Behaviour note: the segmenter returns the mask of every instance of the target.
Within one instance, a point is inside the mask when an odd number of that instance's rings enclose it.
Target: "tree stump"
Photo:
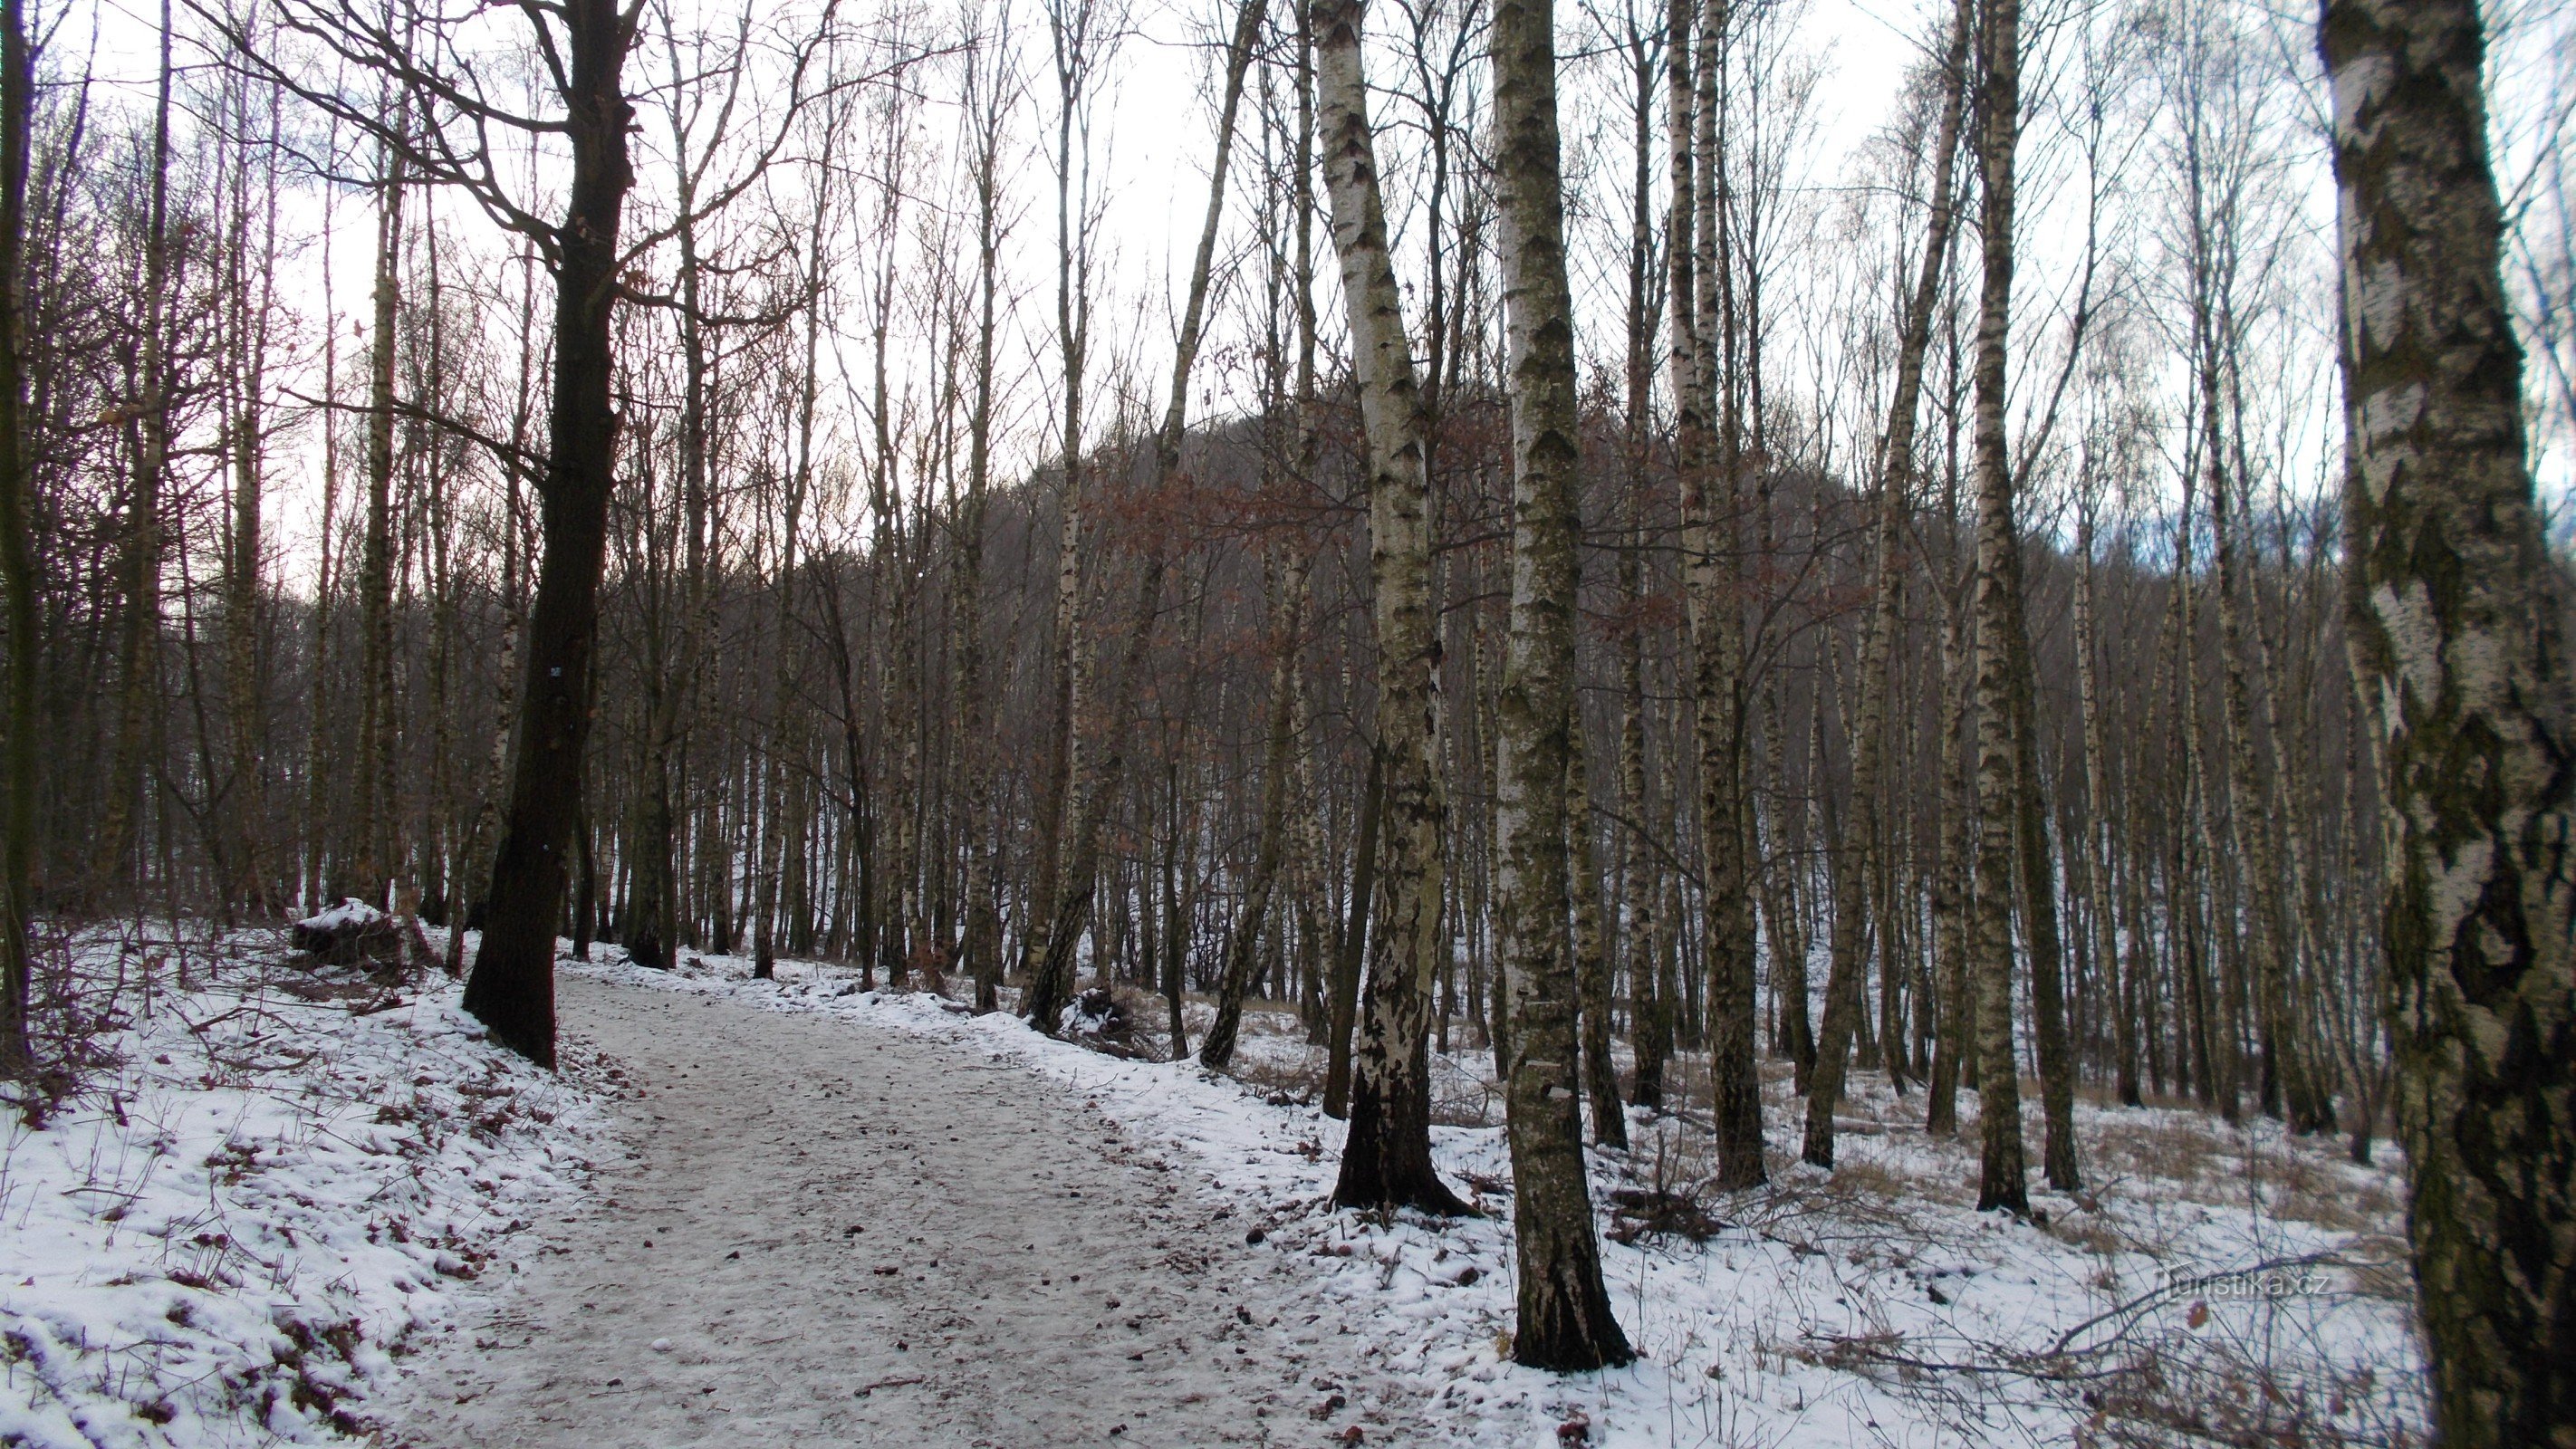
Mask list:
[[[293,923],[290,928],[290,943],[309,958],[308,964],[358,968],[379,976],[401,976],[412,962],[431,960],[430,950],[410,917],[391,915],[352,898],[314,916]]]
[[[1060,1033],[1064,1038],[1104,1054],[1125,1059],[1141,1059],[1144,1054],[1134,1035],[1134,1020],[1124,1005],[1106,988],[1095,986],[1080,993],[1062,1014]]]

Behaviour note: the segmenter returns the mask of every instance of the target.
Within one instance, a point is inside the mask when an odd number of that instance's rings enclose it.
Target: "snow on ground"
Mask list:
[[[1372,1375],[1414,1385],[1435,1445],[1831,1446],[2420,1442],[2425,1406],[2400,1236],[2402,1181],[2390,1165],[2353,1167],[2333,1143],[2290,1142],[2266,1124],[2234,1129],[2193,1111],[2078,1108],[2087,1190],[2036,1194],[2033,1223],[1972,1212],[1975,1128],[1940,1142],[1871,1074],[1846,1106],[1837,1172],[1795,1164],[1798,1113],[1780,1074],[1768,1076],[1773,1186],[1744,1194],[1713,1194],[1703,1116],[1631,1114],[1632,1150],[1593,1153],[1606,1273],[1641,1362],[1616,1372],[1558,1378],[1508,1362],[1514,1288],[1508,1163],[1483,1056],[1442,1053],[1435,1149],[1447,1178],[1489,1215],[1460,1223],[1329,1209],[1341,1127],[1311,1106],[1321,1064],[1286,1012],[1254,1010],[1234,1075],[1106,1057],[927,993],[866,992],[844,967],[782,961],[777,982],[751,982],[745,960],[689,955],[669,974],[608,962],[568,969],[665,991],[724,994],[740,1004],[843,1016],[951,1043],[1039,1076],[1116,1123],[1154,1164],[1179,1166],[1209,1212],[1288,1269],[1237,1290],[1267,1312],[1347,1327]],[[608,1149],[605,1067],[583,1059],[559,1079],[489,1046],[444,983],[394,989],[355,973],[290,968],[278,933],[155,936],[129,930],[77,942],[82,1001],[98,1016],[97,1056],[38,1128],[11,1112],[0,1141],[0,1445],[252,1445],[365,1432],[407,1349],[487,1308],[468,1279],[502,1273],[506,1237],[559,1207]],[[1320,1442],[1356,1411],[1319,1380],[1310,1413]],[[1681,1071],[1677,1100],[1704,1103],[1707,1084]]]
[[[69,950],[78,1004],[96,1026],[90,1061],[37,1127],[0,1102],[0,1444],[69,1449],[85,1446],[225,1446],[330,1440],[367,1430],[369,1396],[390,1385],[413,1336],[453,1319],[459,1289],[490,1265],[501,1242],[580,1184],[604,1120],[581,1066],[558,1078],[488,1044],[444,979],[394,988],[352,971],[293,967],[281,931],[211,933],[128,928],[79,936]]]
[[[1478,1446],[1862,1446],[2267,1442],[2397,1444],[2419,1441],[2426,1413],[2402,1247],[2402,1179],[2391,1166],[2353,1167],[2334,1142],[2292,1142],[2268,1124],[2233,1129],[2192,1110],[2078,1108],[2087,1189],[2072,1195],[2034,1189],[2034,1221],[1976,1213],[1973,1093],[1957,1140],[1937,1141],[1920,1129],[1920,1097],[1896,1101],[1872,1074],[1845,1106],[1834,1173],[1796,1163],[1799,1110],[1783,1074],[1766,1073],[1773,1185],[1737,1195],[1705,1191],[1711,1156],[1698,1114],[1631,1115],[1632,1150],[1594,1153],[1594,1199],[1605,1215],[1604,1270],[1641,1362],[1609,1373],[1558,1378],[1508,1362],[1514,1293],[1508,1156],[1497,1124],[1435,1127],[1441,1169],[1488,1217],[1458,1223],[1330,1210],[1341,1125],[1309,1105],[1321,1063],[1285,1012],[1253,1011],[1235,1078],[1184,1065],[1121,1061],[1035,1034],[1008,1014],[975,1018],[937,994],[863,991],[853,971],[781,961],[776,982],[751,981],[746,960],[689,954],[668,974],[615,963],[570,967],[627,984],[725,995],[776,1009],[844,1014],[970,1045],[1064,1084],[1147,1146],[1195,1163],[1200,1194],[1239,1213],[1249,1239],[1308,1267],[1302,1308],[1345,1321],[1378,1366],[1420,1383],[1448,1444]],[[1442,1120],[1490,1123],[1486,1059],[1463,1053],[1440,1058]],[[1680,1101],[1707,1101],[1702,1081],[1677,1072]],[[2034,1102],[2024,1119],[2036,1163],[2041,1122]],[[1159,1003],[1131,1003],[1140,1024],[1162,1021]]]
[[[402,1449],[747,1449],[751,1446],[903,1445],[903,1449],[1037,1449],[1112,1444],[1132,1449],[1312,1449],[1357,1427],[1369,1445],[1424,1445],[1418,1385],[1362,1359],[1339,1314],[1289,1310],[1312,1279],[1303,1262],[1245,1242],[1242,1215],[1195,1192],[1188,1156],[1143,1145],[1061,1083],[963,1042],[896,1028],[864,1014],[779,1013],[723,992],[676,993],[568,974],[558,982],[559,1028],[615,1060],[624,1090],[612,1103],[625,1152],[602,1160],[585,1210],[550,1218],[517,1276],[485,1275],[495,1290],[471,1319],[409,1362],[409,1393],[378,1408]]]

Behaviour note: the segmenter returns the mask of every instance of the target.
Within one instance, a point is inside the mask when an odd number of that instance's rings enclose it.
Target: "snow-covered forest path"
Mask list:
[[[422,1449],[723,1444],[970,1446],[1309,1444],[1334,1443],[1365,1405],[1372,1442],[1387,1442],[1390,1383],[1378,1375],[1360,1387],[1348,1335],[1295,1309],[1280,1254],[1247,1250],[1243,1237],[1064,1086],[965,1050],[855,1021],[757,1011],[720,999],[622,987],[565,976],[558,986],[568,1045],[600,1051],[636,1087],[617,1104],[629,1157],[602,1167],[593,1205],[541,1233],[543,1248],[493,1298],[491,1315],[422,1360],[407,1402],[388,1406],[393,1442]]]

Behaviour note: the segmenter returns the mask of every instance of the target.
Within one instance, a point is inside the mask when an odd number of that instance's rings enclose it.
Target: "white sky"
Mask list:
[[[1108,75],[1096,136],[1108,213],[1101,246],[1106,262],[1098,328],[1104,354],[1126,349],[1158,410],[1180,282],[1203,208],[1213,132],[1205,38],[1219,25],[1228,0],[1138,0],[1138,23]],[[1949,0],[1802,0],[1796,43],[1822,64],[1802,174],[1808,185],[1831,188],[1852,174],[1851,157],[1889,117],[1919,36],[1948,14]],[[1040,454],[1051,408],[1053,180],[1041,145],[1053,107],[1038,0],[1015,0],[1029,95],[1019,122],[1024,154],[1011,175],[1024,210],[1010,267],[1023,299],[1012,347],[1027,366],[1017,384],[1021,462]],[[84,1],[69,11],[41,4],[38,24],[64,16],[52,53],[60,66],[95,42],[99,77],[148,106],[157,14],[129,0]],[[333,289],[348,368],[364,343],[352,332],[364,312],[372,218],[365,197],[344,197],[337,208]],[[281,458],[274,513],[289,578],[306,573],[319,446],[306,446],[299,457]],[[2042,223],[2027,249],[2020,336],[2045,338],[2047,302],[2071,272],[2072,237],[2062,219]],[[2550,38],[2568,33],[2566,0],[2516,0],[2518,21],[2504,70],[2508,85],[2536,89],[2552,65]],[[319,248],[289,263],[298,280],[288,290],[319,322]],[[1584,320],[1593,355],[1615,354],[1616,308]],[[492,229],[458,196],[434,203],[461,230],[492,239]],[[1333,332],[1340,301],[1329,258],[1319,258],[1319,306]],[[2331,217],[2322,154],[2303,161],[2318,217]],[[1248,235],[1240,199],[1247,152],[1237,145],[1237,192],[1227,245],[1240,250]],[[1572,0],[1559,0],[1559,24],[1568,50],[1581,43],[1588,26]],[[663,60],[654,48],[631,63],[630,84],[661,75]],[[2279,18],[2286,43],[2305,43],[2305,12]],[[318,227],[320,204],[307,195],[290,225]],[[2540,460],[2545,481],[2564,486],[2564,455]],[[1395,15],[1392,0],[1375,0],[1372,25],[1383,31]],[[1396,76],[1374,56],[1372,78],[1383,88]],[[1602,93],[1568,85],[1569,106]],[[1374,109],[1383,129],[1396,108],[1381,97]],[[1568,145],[1581,145],[1583,127],[1568,114]],[[951,123],[944,112],[927,124],[943,136]],[[944,100],[954,89],[944,76],[931,87]],[[1391,197],[1399,227],[1412,210]],[[1407,321],[1421,326],[1418,296]]]

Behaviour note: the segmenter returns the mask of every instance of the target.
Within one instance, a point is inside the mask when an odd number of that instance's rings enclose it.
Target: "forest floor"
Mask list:
[[[728,1444],[1072,1445],[1399,1444],[1479,1449],[2256,1443],[2398,1446],[2421,1442],[2424,1410],[2394,1152],[2360,1168],[2340,1148],[2180,1107],[2078,1107],[2085,1191],[2036,1191],[2030,1221],[1974,1212],[1974,1095],[1957,1139],[1933,1139],[1878,1073],[1857,1076],[1832,1173],[1796,1163],[1798,1110],[1782,1071],[1765,1066],[1772,1184],[1744,1194],[1711,1191],[1703,1064],[1684,1058],[1671,1115],[1628,1114],[1632,1147],[1591,1153],[1606,1275],[1638,1364],[1563,1379],[1512,1365],[1511,1177],[1486,1057],[1437,1051],[1436,1160],[1485,1216],[1457,1222],[1330,1209],[1340,1127],[1314,1105],[1321,1061],[1290,1011],[1256,1006],[1232,1074],[1103,1054],[925,991],[870,991],[849,967],[793,961],[756,983],[743,959],[684,954],[676,971],[565,963],[563,1073],[541,1074],[486,1042],[436,973],[401,984],[291,965],[277,933],[157,929],[85,935],[71,950],[91,1040],[79,1079],[32,1124],[8,1113],[0,1168],[0,1444],[48,1448],[254,1445],[364,1437],[388,1448]]]

